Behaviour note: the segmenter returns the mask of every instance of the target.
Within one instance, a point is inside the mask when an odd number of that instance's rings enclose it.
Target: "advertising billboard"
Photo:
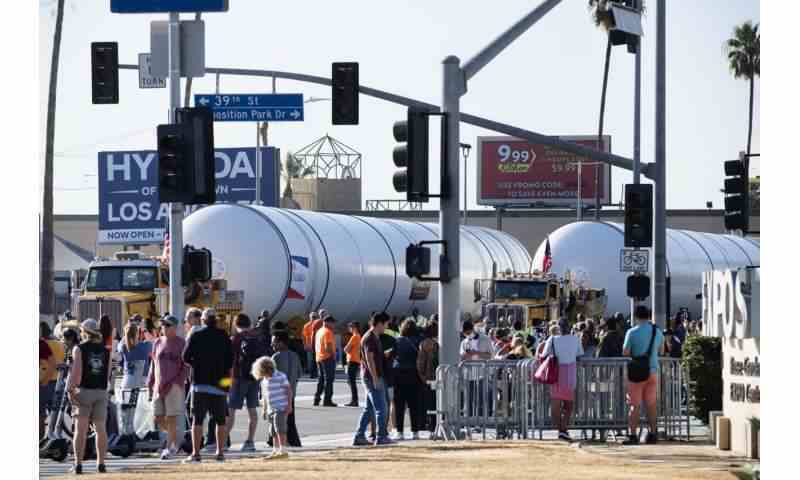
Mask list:
[[[158,153],[153,150],[137,151],[106,151],[98,153],[99,230],[98,244],[147,244],[162,243],[169,220],[169,205],[158,203]],[[256,185],[256,149],[252,147],[240,148],[215,148],[216,203],[237,203],[250,204],[255,201]],[[261,181],[262,203],[266,206],[279,206],[280,150],[273,147],[261,147],[262,175]],[[188,215],[204,205],[185,205],[185,214]]]
[[[508,136],[484,136],[477,139],[478,161],[477,200],[478,205],[499,206],[557,206],[574,208],[577,204],[578,192],[578,167],[581,162],[581,197],[584,205],[593,205],[595,196],[595,172],[598,172],[597,184],[600,190],[600,205],[609,205],[611,192],[611,167],[606,164],[599,164],[597,169],[592,160],[548,146]],[[598,149],[597,135],[580,136],[560,136],[561,140],[572,142],[588,148]],[[611,152],[611,136],[603,136],[603,151]]]

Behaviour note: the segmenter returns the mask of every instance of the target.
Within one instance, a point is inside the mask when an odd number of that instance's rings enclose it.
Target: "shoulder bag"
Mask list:
[[[656,337],[656,326],[652,324],[652,333],[648,349],[645,355],[637,356],[633,357],[631,362],[628,365],[627,375],[630,382],[638,383],[646,381],[649,377],[650,373],[650,361],[655,335]]]
[[[551,340],[552,352],[547,356],[537,369],[534,375],[534,379],[539,383],[551,385],[558,382],[558,372],[559,368],[557,354],[556,355],[555,336]]]

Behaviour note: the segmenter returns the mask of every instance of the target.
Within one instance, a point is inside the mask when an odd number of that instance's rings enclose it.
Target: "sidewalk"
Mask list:
[[[217,480],[229,478],[268,479],[332,479],[374,478],[404,480],[434,478],[440,480],[489,477],[493,480],[532,478],[572,479],[649,480],[677,479],[716,480],[733,480],[737,478],[731,471],[746,464],[743,460],[718,451],[710,445],[679,443],[664,443],[653,446],[626,447],[607,444],[567,444],[553,440],[547,441],[455,442],[449,443],[426,441],[404,442],[394,446],[357,448],[340,446],[341,439],[330,438],[330,447],[290,453],[292,458],[270,462],[256,457],[232,459],[222,464],[206,461],[199,465],[160,464],[156,465],[130,465],[122,472],[103,475],[108,480],[135,479],[192,480]],[[90,463],[85,470],[93,474],[94,467]]]

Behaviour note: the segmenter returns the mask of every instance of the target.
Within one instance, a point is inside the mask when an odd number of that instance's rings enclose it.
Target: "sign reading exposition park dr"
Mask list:
[[[478,161],[477,203],[481,205],[500,206],[576,206],[578,196],[578,162],[582,160],[581,196],[585,205],[593,205],[595,196],[595,166],[592,160],[548,146],[506,136],[477,137]],[[609,164],[600,164],[599,171],[600,204],[609,204],[611,189],[611,172]],[[561,140],[572,142],[588,148],[597,149],[598,143],[596,136],[560,136]],[[611,152],[611,137],[606,135],[603,139],[603,151]]]
[[[158,203],[158,153],[154,150],[98,152],[99,219],[98,244],[145,244],[162,243],[169,220],[169,205]],[[215,148],[216,203],[234,203],[251,204],[255,202],[256,184],[256,148]],[[279,206],[279,164],[280,150],[273,147],[261,147],[262,171],[261,186],[263,206]],[[189,215],[203,205],[185,205],[185,214]]]

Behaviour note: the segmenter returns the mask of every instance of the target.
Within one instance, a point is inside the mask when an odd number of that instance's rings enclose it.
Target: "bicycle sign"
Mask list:
[[[649,266],[649,250],[623,249],[620,250],[620,272],[639,272],[644,273],[648,272]]]

